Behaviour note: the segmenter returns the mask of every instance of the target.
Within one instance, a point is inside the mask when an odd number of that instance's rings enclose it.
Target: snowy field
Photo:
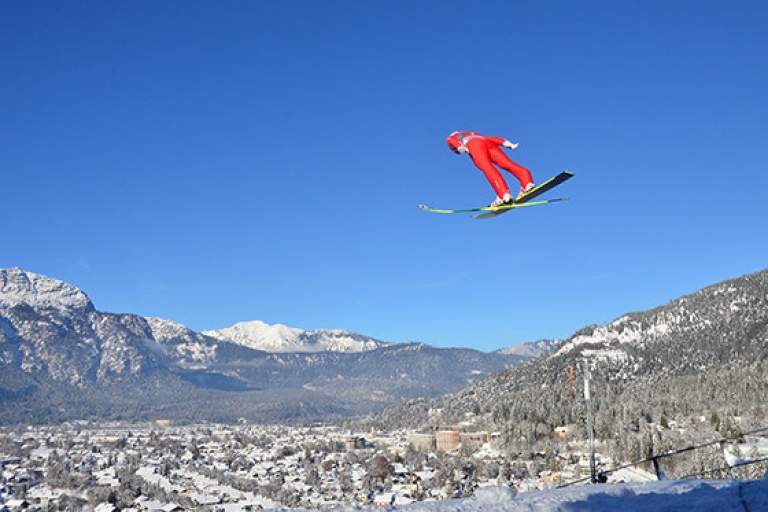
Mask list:
[[[516,495],[511,489],[502,487],[487,487],[479,489],[474,497],[445,501],[425,502],[388,509],[412,512],[569,512],[585,511],[596,512],[653,512],[657,511],[678,512],[768,512],[768,479],[752,481],[740,481],[724,480],[710,481],[692,480],[592,485],[544,491],[527,492]],[[339,512],[357,510],[385,510],[380,509],[348,507],[333,509]]]

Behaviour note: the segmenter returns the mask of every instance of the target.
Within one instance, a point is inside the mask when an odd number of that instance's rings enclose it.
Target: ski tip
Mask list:
[[[429,206],[428,206],[424,204],[418,204],[417,207],[423,210],[429,209]]]

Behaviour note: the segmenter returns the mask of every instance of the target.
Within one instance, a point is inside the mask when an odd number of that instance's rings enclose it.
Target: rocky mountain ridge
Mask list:
[[[370,338],[345,331],[298,332],[301,343],[332,347],[334,339],[353,340],[362,351],[266,352],[198,333],[172,320],[98,311],[84,292],[64,282],[16,268],[0,270],[0,403],[5,408],[0,423],[19,421],[45,421],[81,417],[165,417],[230,420],[243,416],[266,421],[335,418],[368,412],[406,398],[437,395],[459,389],[467,383],[520,362],[525,358],[465,349],[442,349],[420,344],[385,344],[372,348]]]
[[[250,348],[272,352],[319,352],[326,351],[349,352],[358,352],[380,348],[390,344],[351,331],[341,330],[323,329],[308,331],[279,324],[271,325],[261,321],[239,322],[230,327],[220,329],[203,331],[203,334],[220,340],[235,343]]]

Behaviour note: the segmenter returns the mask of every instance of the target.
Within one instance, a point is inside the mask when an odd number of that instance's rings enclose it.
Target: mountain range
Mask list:
[[[615,459],[640,458],[668,447],[716,435],[720,436],[764,425],[768,384],[768,269],[713,285],[650,310],[625,314],[609,323],[585,327],[556,345],[555,350],[522,364],[469,384],[460,391],[433,399],[413,400],[388,408],[369,419],[378,426],[434,429],[461,422],[467,427],[500,430],[510,445],[522,450],[538,448],[552,440],[550,434],[558,427],[572,426],[579,437],[585,434],[587,404],[583,394],[585,375],[591,374],[591,403],[594,410],[596,436],[611,443]]]
[[[280,325],[270,326],[261,322],[244,322],[229,328],[199,333],[171,320],[98,311],[84,292],[65,282],[17,268],[0,270],[0,423],[53,421],[78,418],[175,418],[181,420],[232,420],[243,417],[257,421],[282,421],[328,419],[363,414],[405,399],[436,396],[458,390],[468,383],[526,360],[524,356],[463,349],[438,348],[419,343],[387,343],[350,331],[332,330],[305,331]]]
[[[203,334],[221,340],[239,344],[250,348],[272,352],[320,352],[324,351],[345,352],[359,352],[381,348],[392,344],[384,342],[350,331],[325,329],[308,331],[279,324],[272,325],[257,320],[237,323],[230,327],[221,329],[203,331]]]
[[[147,419],[165,417],[186,421],[208,420],[227,421],[243,417],[256,421],[332,420],[373,413],[367,421],[380,426],[433,428],[455,423],[501,431],[510,441],[530,444],[560,425],[583,425],[586,404],[580,391],[587,368],[592,374],[597,435],[622,441],[626,450],[648,425],[687,424],[687,431],[744,428],[760,422],[768,393],[768,270],[721,282],[647,311],[628,313],[604,325],[592,325],[579,330],[565,340],[543,340],[489,353],[468,349],[444,349],[418,343],[388,343],[348,331],[328,330],[305,331],[285,326],[246,321],[230,328],[200,333],[170,320],[98,311],[85,293],[68,283],[16,268],[0,272],[0,423],[55,421],[78,418]]]

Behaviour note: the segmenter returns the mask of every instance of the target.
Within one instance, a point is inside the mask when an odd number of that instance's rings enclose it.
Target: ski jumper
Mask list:
[[[495,164],[514,175],[523,189],[533,182],[530,171],[509,159],[500,147],[507,141],[503,137],[483,136],[476,132],[455,132],[448,137],[447,142],[450,148],[456,153],[468,152],[474,163],[484,174],[499,198],[503,198],[505,194],[509,194],[509,187],[501,174],[493,164]]]

